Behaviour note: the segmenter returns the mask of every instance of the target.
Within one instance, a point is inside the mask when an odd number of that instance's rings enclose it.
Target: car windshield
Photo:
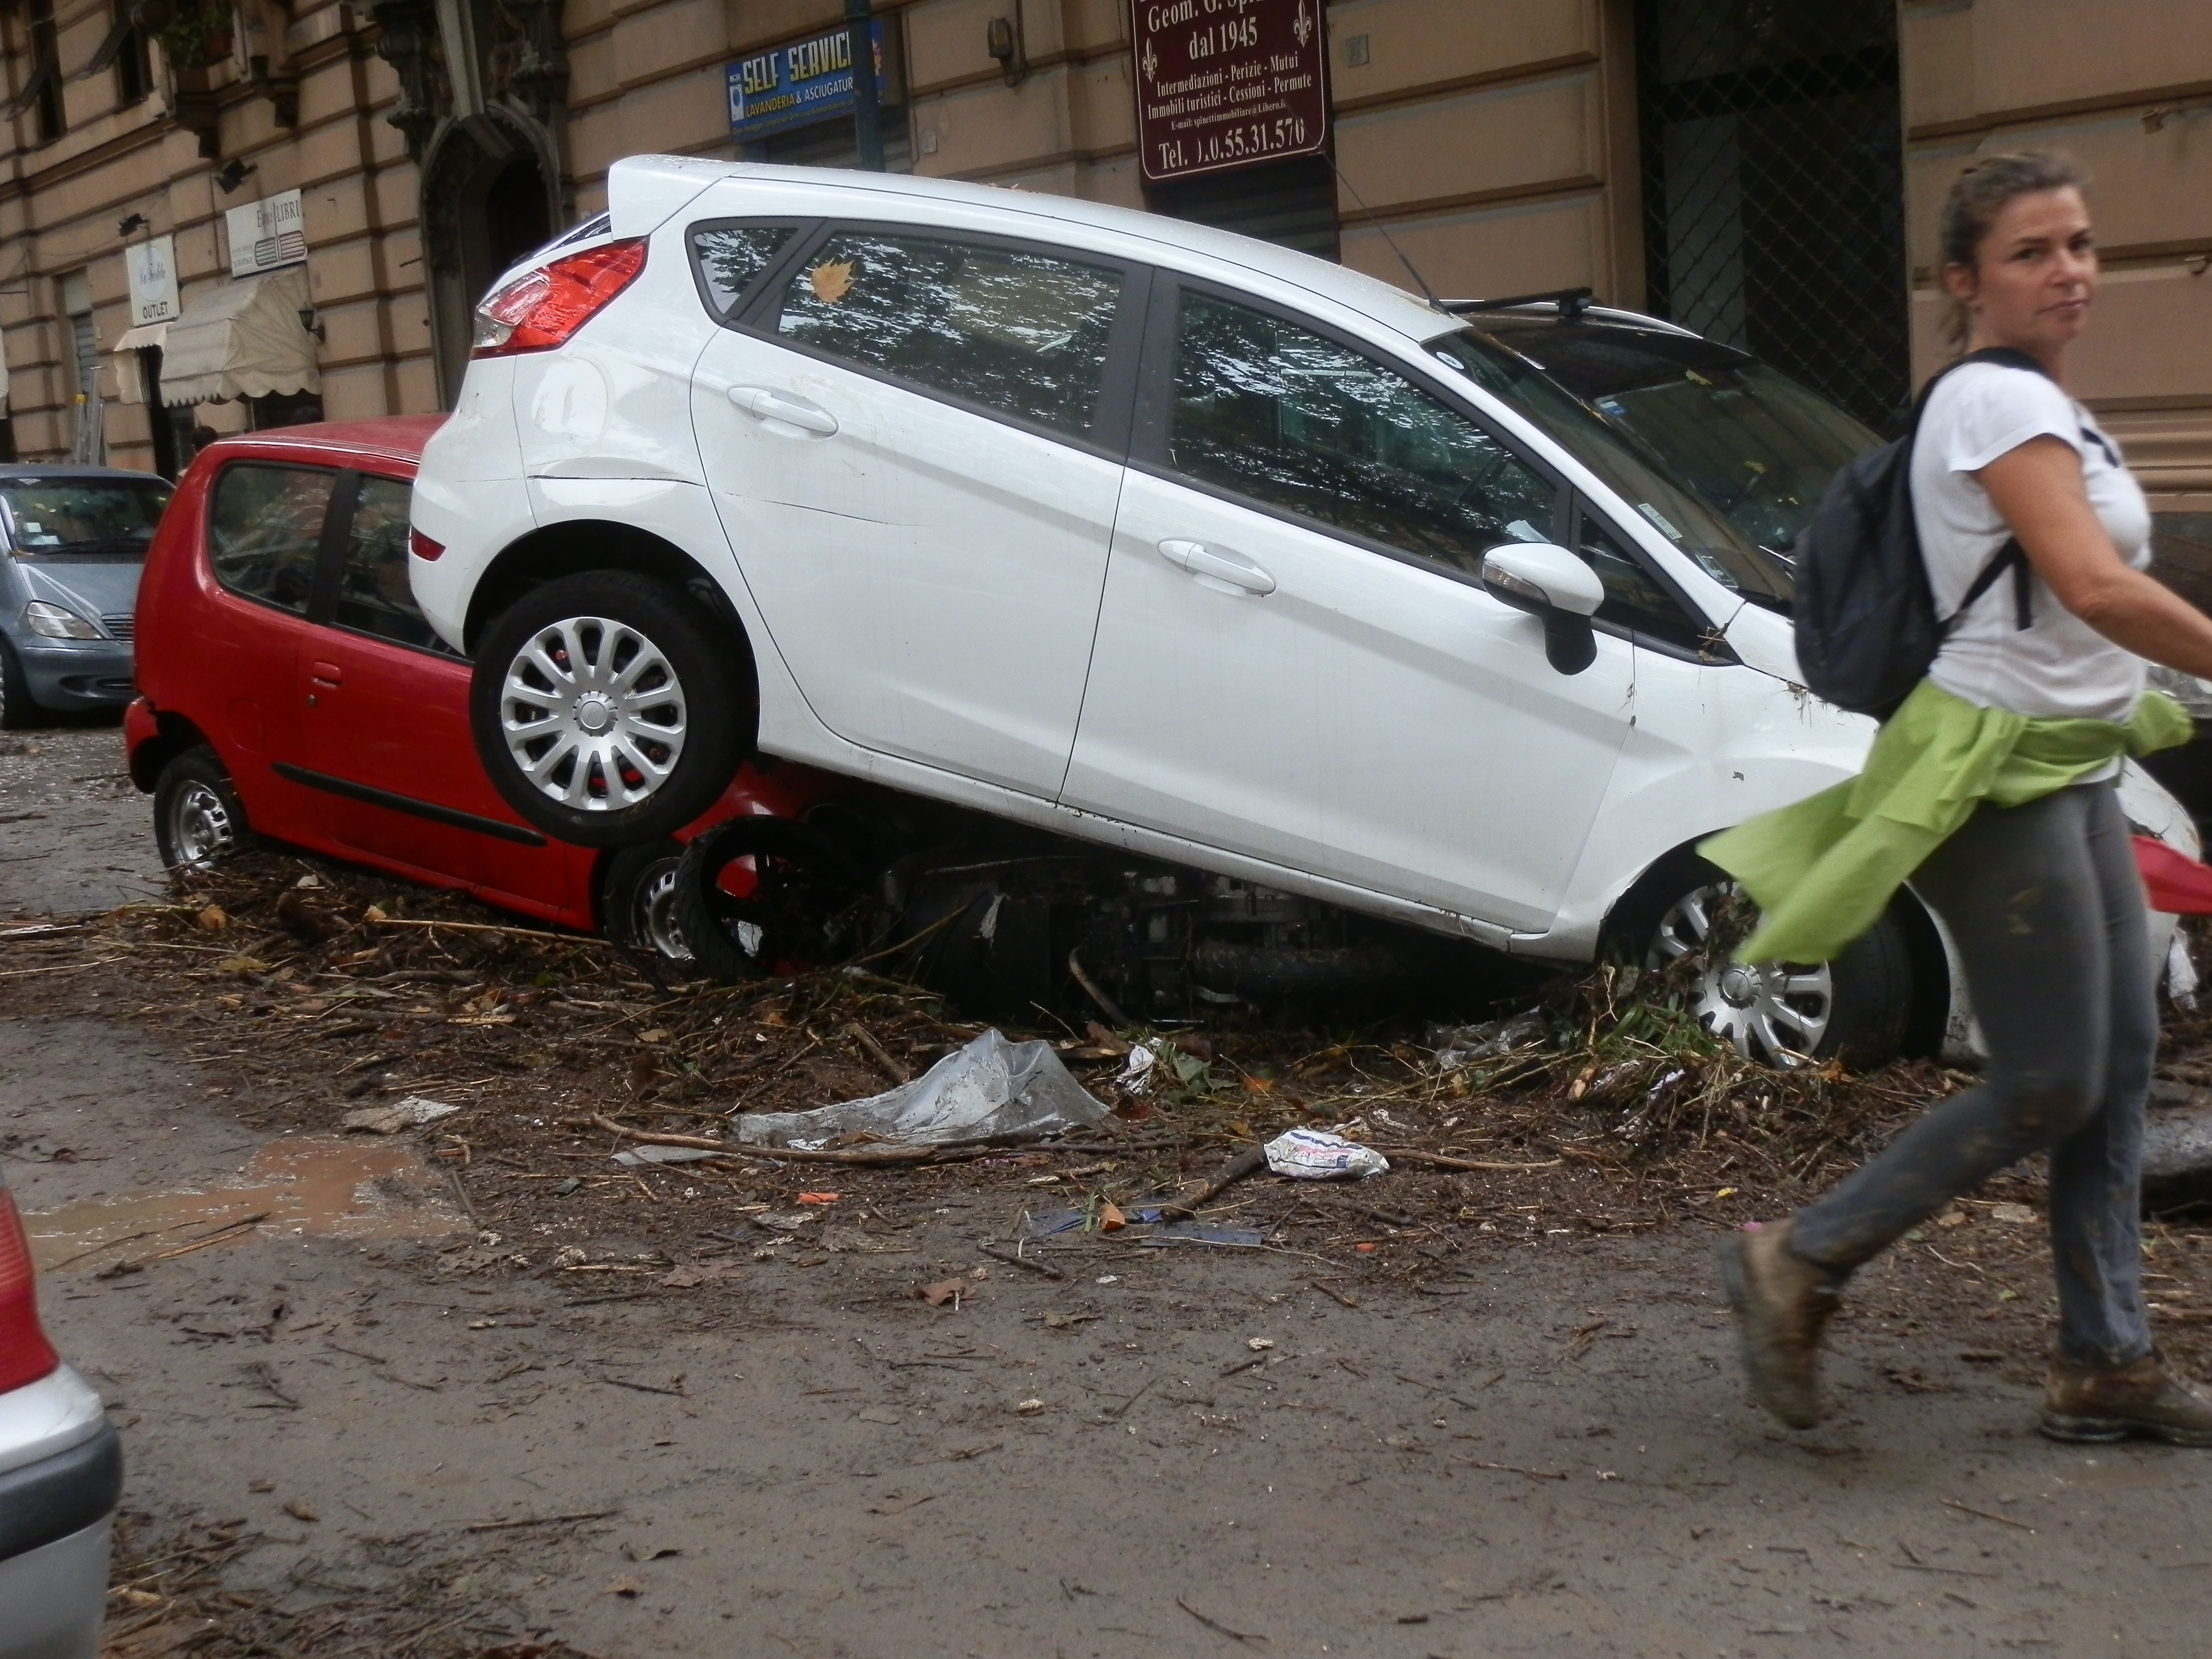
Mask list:
[[[143,482],[107,478],[20,477],[0,483],[0,509],[4,509],[9,550],[16,558],[93,558],[106,560],[143,560],[172,490],[157,478]]]
[[[1508,325],[1467,330],[1431,343],[1431,349],[1537,421],[1717,580],[1756,604],[1786,611],[1790,591],[1790,548],[1811,518],[1830,477],[1847,460],[1879,442],[1875,434],[1837,407],[1743,354],[1703,340],[1650,330],[1516,319]]]

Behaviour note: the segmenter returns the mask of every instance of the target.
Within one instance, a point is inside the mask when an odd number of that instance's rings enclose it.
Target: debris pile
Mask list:
[[[810,1213],[791,1196],[836,1165],[849,1240],[960,1184],[1007,1194],[1017,1214],[1048,1193],[1083,1211],[1085,1229],[1170,1238],[1178,1223],[1239,1229],[1285,1249],[1364,1248],[1375,1266],[1419,1275],[1462,1249],[1650,1228],[1686,1216],[1717,1224],[1777,1212],[1853,1164],[1911,1115],[1971,1079],[1923,1060],[1857,1076],[1832,1063],[1776,1073],[1710,1039],[1665,976],[1609,967],[1559,982],[1541,1002],[1464,1026],[1320,1032],[1261,1027],[987,1031],[928,992],[853,964],[734,986],[683,981],[665,964],[608,942],[507,921],[465,899],[299,856],[262,851],[185,881],[170,903],[128,907],[88,924],[31,924],[8,935],[0,989],[12,1008],[123,1012],[173,1035],[244,1120],[270,1129],[416,1135],[453,1175],[483,1231],[532,1238],[538,1254],[486,1248],[483,1261],[514,1264],[622,1230],[691,1240],[704,1224],[784,1252],[750,1217]],[[1373,1178],[1340,1183],[1273,1178],[1296,1146]],[[2179,1017],[2174,1042],[2201,1046],[2207,1017]],[[2039,1200],[2036,1183],[2016,1176],[1995,1198]],[[803,1243],[821,1230],[803,1224],[774,1236]]]

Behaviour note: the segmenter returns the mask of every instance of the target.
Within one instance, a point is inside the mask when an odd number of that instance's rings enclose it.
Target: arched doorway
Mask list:
[[[424,168],[422,221],[434,350],[442,406],[453,407],[467,363],[474,307],[501,272],[551,238],[556,217],[548,171],[539,146],[519,124],[501,116],[485,115],[451,124],[434,142]]]

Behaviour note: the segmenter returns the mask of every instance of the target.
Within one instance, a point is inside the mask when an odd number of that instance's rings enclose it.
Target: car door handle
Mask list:
[[[832,435],[840,429],[836,417],[815,404],[767,388],[732,385],[726,394],[733,404],[759,420],[776,422],[820,435]]]
[[[319,688],[334,689],[343,684],[343,671],[339,665],[327,661],[316,660],[310,664],[310,682]]]
[[[1276,590],[1276,580],[1261,567],[1237,553],[1193,540],[1173,538],[1158,542],[1158,551],[1170,562],[1188,571],[1205,583],[1259,597]]]

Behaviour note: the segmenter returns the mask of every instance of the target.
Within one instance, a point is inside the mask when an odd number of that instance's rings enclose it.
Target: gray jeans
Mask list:
[[[2050,1152],[2050,1218],[2061,1317],[2060,1349],[2071,1358],[2102,1365],[2125,1365],[2152,1348],[2140,1292],[2140,1192],[2143,1112],[2159,1030],[2143,894],[2114,787],[2104,783],[2069,787],[2019,808],[1982,807],[1915,875],[1914,887],[1947,923],[1963,961],[1967,986],[1990,1053],[1981,1083],[1933,1108],[1876,1157],[1796,1216],[1791,1248],[1808,1261],[1848,1272],[1991,1175],[2037,1151]]]

